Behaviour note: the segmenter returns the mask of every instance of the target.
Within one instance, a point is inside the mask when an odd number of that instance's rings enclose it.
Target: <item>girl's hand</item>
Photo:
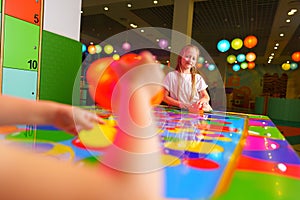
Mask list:
[[[184,103],[180,102],[178,107],[182,109],[190,109],[188,108],[192,105]]]
[[[206,112],[209,112],[213,110],[209,104],[209,102],[205,100],[203,101],[199,100],[197,103],[198,107],[198,110],[202,110]]]
[[[207,100],[202,98],[203,99],[200,99],[197,103],[199,109],[202,109],[206,104],[207,106],[208,102]]]
[[[98,117],[96,113],[93,113],[83,109],[66,105],[50,103],[57,107],[51,120],[52,120],[52,124],[58,128],[72,134],[76,134],[82,130],[84,129],[87,130],[92,129],[96,123],[104,124],[104,120],[99,117]]]

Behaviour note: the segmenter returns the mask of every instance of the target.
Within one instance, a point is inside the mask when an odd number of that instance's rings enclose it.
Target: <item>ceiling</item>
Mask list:
[[[258,44],[252,50],[256,53],[257,57],[256,63],[267,65],[271,53],[275,53],[271,64],[281,64],[291,59],[292,52],[300,51],[300,0],[194,0],[194,8],[191,38],[201,45],[210,55],[214,60],[225,55],[217,50],[217,42],[222,39],[226,39],[230,41],[235,38],[244,38],[249,35],[255,35],[258,39]],[[139,32],[132,38],[125,38],[124,32],[133,30],[129,23],[138,24],[138,29],[148,27],[156,27],[154,37],[162,37],[171,38],[168,32],[164,33],[159,30],[172,30],[173,26],[173,22],[174,0],[158,0],[158,4],[153,4],[153,0],[82,0],[81,37],[81,42],[88,45],[91,41],[95,44],[112,39],[117,35],[121,36],[121,40],[131,42],[141,41],[146,47],[144,36]],[[288,13],[293,7],[299,10],[292,16],[288,16]],[[244,53],[249,50],[244,47],[238,51]],[[126,7],[129,2],[133,6],[130,8]],[[276,43],[279,43],[278,49],[274,49]],[[108,6],[109,10],[104,10],[104,6]],[[289,23],[285,22],[288,18],[292,21]],[[284,37],[279,36],[280,33],[285,33]],[[169,55],[161,52],[160,52],[164,57]],[[147,40],[151,40],[148,33]],[[153,43],[157,43],[153,37]]]

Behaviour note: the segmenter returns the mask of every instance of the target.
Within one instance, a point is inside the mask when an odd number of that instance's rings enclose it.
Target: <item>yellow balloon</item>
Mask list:
[[[108,44],[104,46],[104,52],[107,54],[111,54],[114,50],[113,46],[109,44]]]
[[[227,61],[229,64],[233,64],[236,60],[236,56],[232,54],[227,57]]]
[[[282,69],[285,70],[289,70],[290,68],[290,64],[288,63],[283,63],[282,65]]]
[[[116,129],[112,126],[105,124],[104,125],[100,124],[95,124],[95,126],[90,130],[83,130],[79,132],[79,138],[83,145],[90,148],[103,148],[108,146],[112,144],[114,140],[116,133]]]
[[[120,55],[119,54],[115,54],[112,56],[114,60],[119,60],[120,59]]]
[[[231,43],[231,47],[236,50],[240,49],[243,45],[243,40],[240,39],[240,38],[237,38],[233,39]]]

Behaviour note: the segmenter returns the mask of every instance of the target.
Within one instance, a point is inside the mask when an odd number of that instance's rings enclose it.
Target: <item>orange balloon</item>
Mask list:
[[[256,46],[258,41],[256,37],[252,35],[248,36],[244,39],[244,46],[248,48],[252,48]]]
[[[164,90],[162,90],[164,89],[160,90],[157,94],[152,97],[151,101],[151,105],[158,105],[162,102],[164,95]]]
[[[96,49],[95,45],[89,45],[88,48],[88,52],[91,54],[95,54],[96,53]]]
[[[292,60],[296,62],[299,62],[300,60],[300,52],[294,52],[292,55]]]
[[[255,63],[253,62],[249,62],[248,65],[248,69],[253,69],[255,67]]]
[[[196,66],[198,68],[202,68],[203,64],[201,63],[197,63]]]
[[[252,52],[250,52],[246,54],[246,60],[250,62],[253,62],[256,58],[256,54]]]

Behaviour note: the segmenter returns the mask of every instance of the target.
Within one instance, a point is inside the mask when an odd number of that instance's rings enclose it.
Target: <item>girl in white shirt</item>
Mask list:
[[[209,104],[210,98],[206,90],[208,86],[205,82],[203,78],[200,74],[196,73],[196,66],[198,59],[200,53],[197,47],[193,45],[186,45],[181,51],[179,55],[178,54],[177,65],[175,71],[169,72],[166,76],[164,80],[164,85],[165,89],[164,96],[164,102],[169,105],[178,107],[183,109],[187,109],[192,112],[197,112],[200,110],[209,111],[213,110],[212,109]]]

